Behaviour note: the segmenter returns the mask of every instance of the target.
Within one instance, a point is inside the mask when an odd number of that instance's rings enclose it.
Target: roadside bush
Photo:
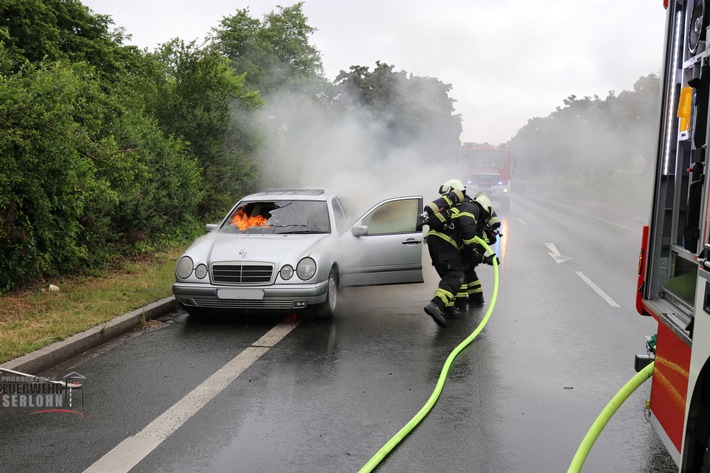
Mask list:
[[[95,77],[91,68],[83,63],[68,64],[60,62],[37,68],[28,66],[16,74],[0,77],[0,293],[42,277],[56,275],[102,264],[114,255],[131,252],[152,238],[172,232],[191,223],[202,194],[199,168],[183,141],[165,137],[151,118],[146,117],[140,109],[129,107]]]
[[[79,124],[73,118],[81,104],[80,91],[85,88],[67,68],[57,68],[52,70],[26,70],[22,73],[0,78],[0,262],[3,269],[0,273],[0,290],[7,290],[15,285],[44,273],[52,274],[66,267],[76,266],[87,257],[87,250],[76,243],[83,228],[80,221],[85,212],[85,201],[96,198],[99,206],[111,198],[111,194],[100,189],[101,183],[91,179],[98,156],[86,152],[86,138]]]

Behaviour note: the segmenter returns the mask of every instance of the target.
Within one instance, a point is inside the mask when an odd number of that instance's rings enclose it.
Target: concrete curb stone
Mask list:
[[[37,374],[60,364],[86,351],[99,346],[133,329],[146,321],[160,317],[178,308],[178,303],[172,295],[163,299],[120,316],[106,323],[70,337],[0,365],[0,368],[4,368],[31,374]]]

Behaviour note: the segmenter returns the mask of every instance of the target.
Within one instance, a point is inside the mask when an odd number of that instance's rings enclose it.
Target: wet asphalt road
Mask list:
[[[111,472],[136,463],[132,472],[356,472],[421,409],[430,397],[449,353],[472,333],[488,308],[493,288],[493,268],[480,268],[487,304],[441,330],[422,310],[437,282],[425,256],[425,285],[353,289],[342,295],[340,312],[333,320],[238,317],[194,321],[180,310],[164,318],[153,328],[129,335],[44,374],[59,377],[73,370],[87,377],[78,414],[28,414],[27,410],[7,408],[0,410],[0,471],[35,471],[48,469],[80,473],[109,453]],[[645,336],[655,333],[655,322],[634,312],[635,275],[642,222],[599,212],[591,208],[550,203],[530,194],[516,197],[504,218],[499,290],[493,314],[482,333],[455,359],[439,400],[423,421],[378,465],[377,472],[565,472],[587,430],[612,396],[633,376],[633,355],[644,352]],[[651,383],[646,383],[626,401],[608,424],[586,461],[582,472],[670,472],[677,471],[643,414]],[[198,400],[193,390],[208,380],[214,391]],[[288,333],[262,339],[276,325]],[[234,367],[220,379],[209,378],[227,367]]]

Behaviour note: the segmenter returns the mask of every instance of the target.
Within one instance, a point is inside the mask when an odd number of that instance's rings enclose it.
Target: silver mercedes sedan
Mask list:
[[[422,196],[396,197],[379,202],[358,218],[350,219],[340,197],[322,190],[298,189],[268,191],[246,196],[236,204],[220,223],[207,225],[207,234],[197,239],[177,261],[173,289],[174,297],[188,313],[195,315],[216,311],[287,311],[306,310],[322,316],[331,316],[336,312],[339,289],[348,286],[423,283],[422,264],[423,237],[421,215],[423,208]]]

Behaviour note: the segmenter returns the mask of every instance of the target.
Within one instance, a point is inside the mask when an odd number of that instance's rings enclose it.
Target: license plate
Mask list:
[[[218,298],[223,299],[241,299],[258,300],[262,300],[264,296],[263,289],[234,288],[233,288],[227,288],[223,289],[218,289]]]

